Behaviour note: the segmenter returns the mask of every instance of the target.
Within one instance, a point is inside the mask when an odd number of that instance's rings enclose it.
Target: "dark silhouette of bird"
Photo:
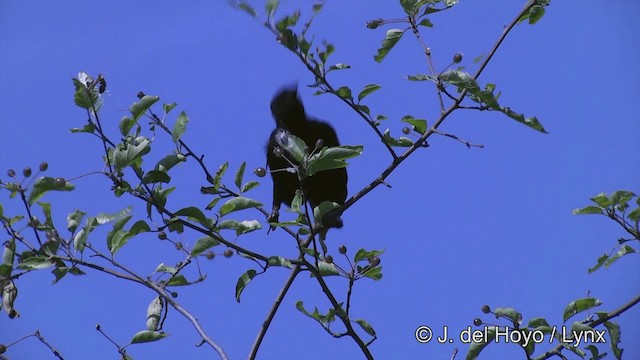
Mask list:
[[[310,151],[315,149],[317,141],[321,139],[324,146],[332,147],[340,145],[337,135],[332,126],[325,122],[308,117],[302,103],[297,94],[297,87],[290,87],[279,90],[271,102],[271,111],[277,126],[270,135],[266,148],[267,165],[270,169],[273,182],[273,205],[272,212],[268,218],[268,222],[278,222],[280,205],[283,203],[290,207],[297,189],[303,188],[306,199],[313,208],[325,201],[335,202],[341,205],[345,202],[347,194],[347,173],[346,168],[333,169],[319,172],[303,179],[301,184],[296,173],[277,170],[291,168],[291,164],[283,156],[291,160],[291,156],[282,150],[282,156],[274,155],[274,149],[279,147],[277,136],[282,136],[283,130],[303,140]],[[343,226],[342,218],[334,211],[330,211],[321,220],[322,226],[326,228],[339,228]]]

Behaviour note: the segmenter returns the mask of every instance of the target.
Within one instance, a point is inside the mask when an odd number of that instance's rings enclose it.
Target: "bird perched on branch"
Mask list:
[[[289,87],[280,90],[271,101],[271,111],[276,123],[276,127],[271,134],[266,149],[267,164],[270,169],[273,182],[273,205],[272,212],[268,219],[269,222],[278,222],[279,210],[282,203],[291,206],[296,190],[302,188],[309,204],[314,208],[325,201],[335,202],[341,205],[345,202],[347,194],[347,175],[346,168],[333,169],[319,172],[312,176],[306,177],[300,182],[297,173],[277,170],[291,168],[291,164],[283,156],[287,156],[279,150],[273,151],[279,147],[276,134],[282,134],[283,130],[303,140],[309,150],[315,149],[316,145],[332,147],[340,145],[337,135],[332,126],[325,122],[308,117],[302,103],[297,94],[297,87]],[[339,228],[344,225],[339,215],[334,212],[329,212],[322,218],[322,225],[327,228]],[[280,152],[280,156],[275,154]]]

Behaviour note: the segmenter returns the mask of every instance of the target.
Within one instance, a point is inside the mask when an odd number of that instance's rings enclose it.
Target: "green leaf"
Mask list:
[[[606,263],[609,258],[609,256],[606,252],[604,255],[600,256],[597,260],[597,264],[587,270],[589,274],[594,272],[597,270]]]
[[[240,297],[242,293],[250,281],[255,277],[257,273],[255,270],[251,269],[247,271],[238,279],[236,286],[235,293],[237,302],[239,303],[240,301]]]
[[[49,203],[41,202],[37,202],[37,203],[42,209],[43,213],[45,216],[45,224],[44,224],[47,228],[52,229],[54,228],[53,221],[51,215],[51,204]]]
[[[610,345],[616,359],[621,360],[622,358],[622,354],[623,350],[618,347],[620,340],[620,328],[618,323],[611,322],[609,321],[605,321],[604,324],[608,331],[609,336],[610,340]]]
[[[279,0],[268,0],[265,5],[265,7],[266,13],[272,16],[275,12],[277,9],[279,5]]]
[[[246,162],[243,162],[237,172],[235,176],[235,184],[239,190],[241,187],[245,170],[246,164]]]
[[[424,26],[432,28],[433,26],[432,22],[427,18],[424,18],[416,25],[420,26]]]
[[[536,117],[526,117],[522,114],[514,112],[510,108],[501,106],[499,110],[509,117],[533,129],[543,133],[548,133],[541,124]]]
[[[221,199],[220,197],[216,197],[207,205],[205,209],[208,210],[209,210],[213,209],[216,205]]]
[[[127,116],[124,116],[121,120],[119,124],[119,128],[121,135],[125,136],[129,135],[130,130],[131,130],[136,123],[135,121]]]
[[[406,115],[400,120],[403,122],[408,123],[412,125],[414,130],[417,132],[422,135],[426,132],[427,125],[427,121],[423,119],[416,119],[414,118],[410,115]]]
[[[300,163],[309,150],[304,141],[297,137],[291,134],[287,131],[282,129],[278,129],[274,136],[278,145],[297,163]]]
[[[603,208],[607,208],[611,206],[612,204],[611,200],[607,197],[605,193],[601,193],[596,196],[590,199],[598,205]]]
[[[70,132],[73,133],[94,133],[94,132],[96,128],[94,124],[92,123],[88,123],[82,128],[74,128],[70,129]]]
[[[520,323],[522,319],[522,315],[514,309],[512,308],[497,308],[493,310],[494,315],[495,313],[496,318],[506,318],[510,320],[514,325],[514,326]]]
[[[377,55],[374,57],[375,61],[380,63],[387,55],[389,52],[396,44],[400,39],[404,33],[404,31],[399,29],[391,29],[386,32],[385,40],[383,40],[382,47],[378,49]]]
[[[351,67],[350,65],[342,63],[338,63],[334,65],[332,65],[329,67],[329,71],[336,70],[350,69]],[[322,92],[320,93],[324,93],[326,92]]]
[[[384,250],[370,250],[370,251],[363,249],[359,249],[354,256],[354,262],[357,263],[364,260],[368,260],[370,258],[374,256],[378,256],[384,253]]]
[[[391,146],[400,147],[409,147],[413,145],[413,141],[410,139],[406,137],[401,137],[397,139],[394,138],[390,136],[390,130],[388,129],[387,128],[383,134],[383,138],[385,142]]]
[[[377,90],[381,88],[381,86],[377,84],[367,84],[359,94],[358,96],[358,100],[359,102],[367,96]]]
[[[241,10],[245,12],[251,16],[251,17],[256,18],[257,16],[257,11],[250,5],[244,1],[241,1],[235,4],[236,8]]]
[[[372,326],[371,327],[370,323],[363,319],[357,319],[353,321],[358,324],[365,332],[371,336],[376,336],[376,333]]]
[[[147,172],[142,179],[142,183],[144,184],[163,183],[169,183],[171,179],[169,175],[166,172],[157,170],[152,170],[148,172]]]
[[[260,224],[257,220],[246,220],[241,222],[234,220],[224,220],[218,224],[218,229],[229,229],[236,230],[236,234],[237,236],[254,231],[262,228]]]
[[[610,197],[611,202],[613,206],[620,205],[624,205],[628,203],[635,195],[633,192],[629,191],[618,190],[620,191],[615,191]]]
[[[220,184],[222,178],[228,167],[228,162],[224,162],[218,169],[214,177],[211,182],[213,184],[215,191],[218,191]]]
[[[112,230],[108,232],[107,237],[107,245],[111,252],[114,253],[112,245],[115,237],[116,237],[116,241],[118,240],[126,234],[126,231],[122,231],[127,222],[132,218],[132,215],[126,215],[116,220],[112,226]]]
[[[167,266],[163,263],[160,263],[154,271],[154,273],[166,273],[172,275],[176,274],[177,273],[177,269],[175,267]]]
[[[129,239],[141,233],[150,231],[150,228],[147,223],[143,220],[138,220],[128,231],[124,230],[117,230],[110,239],[108,236],[108,246],[111,253],[113,255],[127,243]]]
[[[406,76],[407,80],[412,81],[429,81],[436,82],[437,78],[427,74],[418,74],[416,75],[410,75]]]
[[[296,11],[290,16],[286,16],[276,22],[275,26],[278,31],[283,32],[289,28],[295,26],[297,23],[299,19],[300,15],[300,11]]]
[[[172,276],[172,277],[167,284],[167,286],[184,286],[192,284],[181,274],[177,274],[179,275]]]
[[[157,296],[152,300],[148,306],[147,311],[147,319],[146,324],[147,330],[152,331],[156,331],[161,318],[163,307],[163,301],[161,297]]]
[[[529,320],[528,325],[529,328],[534,328],[545,327],[549,327],[549,325],[545,318],[534,318]]]
[[[165,189],[160,188],[162,187],[158,187],[153,190],[153,199],[155,202],[154,206],[155,205],[158,209],[159,212],[162,212],[166,204],[168,195],[174,191],[176,187],[172,187]]]
[[[364,105],[360,105],[356,104],[355,107],[361,111],[368,115],[370,115],[370,110],[368,106]]]
[[[329,323],[333,322],[335,319],[335,315],[338,310],[333,309],[329,309],[326,315],[320,314],[316,307],[313,312],[308,311],[305,309],[302,301],[298,301],[295,306],[299,311],[317,321],[325,327],[327,327]],[[341,306],[343,303],[338,304]]]
[[[466,90],[471,93],[475,95],[479,95],[481,90],[475,79],[468,73],[463,71],[457,70],[448,70],[439,75],[439,77],[441,80],[451,84],[461,89]]]
[[[14,238],[10,239],[12,240],[6,242],[4,246],[3,254],[2,258],[2,262],[0,265],[0,278],[4,279],[9,278],[13,269],[16,247]]]
[[[598,360],[602,359],[606,357],[607,353],[599,354],[599,352],[598,348],[593,345],[589,345],[585,347],[585,348],[591,352],[591,356],[590,360]]]
[[[210,248],[221,244],[220,243],[219,241],[211,237],[207,236],[204,237],[199,239],[194,246],[191,251],[191,256],[195,256],[199,255]]]
[[[152,342],[160,340],[168,335],[167,333],[156,331],[142,330],[144,331],[137,332],[133,337],[130,343],[132,344]]]
[[[106,214],[102,213],[96,216],[88,218],[86,223],[80,231],[74,236],[73,241],[75,249],[81,252],[84,250],[89,235],[96,227],[110,222],[114,220],[119,219],[127,215],[131,211],[131,207],[127,207],[127,208],[115,214]]]
[[[576,209],[572,211],[572,214],[576,215],[591,214],[603,214],[603,210],[599,207],[590,205],[592,206],[588,206],[581,209]]]
[[[319,172],[334,169],[347,167],[346,159],[352,158],[362,154],[363,146],[339,146],[337,147],[325,147],[308,159],[306,170],[307,176],[312,176]]]
[[[172,132],[172,139],[175,144],[178,144],[181,137],[185,132],[186,130],[186,126],[189,121],[188,116],[187,118],[186,112],[182,111],[179,115],[177,120],[174,125]]]
[[[53,284],[55,284],[59,282],[68,272],[69,274],[69,268],[65,266],[60,266],[62,267],[57,267],[52,270],[51,272],[54,276],[55,277],[52,283]]]
[[[335,46],[329,43],[326,43],[326,50],[324,51],[318,51],[318,55],[322,63],[325,64],[328,58],[335,50]]]
[[[296,189],[294,197],[291,204],[291,209],[293,212],[302,214],[301,209],[303,203],[302,199],[303,195],[301,190],[300,189]]]
[[[417,0],[400,0],[400,3],[403,9],[407,15],[409,15],[413,14],[416,9]]]
[[[249,181],[243,185],[240,191],[242,193],[244,193],[260,185],[260,183],[256,181]]]
[[[367,271],[363,273],[363,276],[370,278],[377,281],[378,279],[379,281],[382,277],[381,266],[376,266],[378,267],[373,267],[368,269]]]
[[[51,191],[71,191],[75,189],[74,185],[69,182],[65,181],[63,185],[59,185],[56,181],[56,178],[50,177],[40,177],[34,182],[32,189],[29,194],[28,199],[28,203],[31,205],[41,198],[46,192]]]
[[[497,328],[496,326],[490,326],[483,329],[483,332],[486,333],[486,337],[482,336],[480,342],[472,341],[472,342],[467,353],[466,360],[473,360],[477,359],[480,353],[488,344],[496,339],[496,336],[495,336]],[[477,340],[472,336],[470,340]]]
[[[340,274],[336,265],[332,263],[328,263],[324,261],[318,261],[318,266],[317,268],[320,275],[324,277],[329,276],[339,276]],[[314,273],[310,273],[310,277],[314,277]]]
[[[210,227],[208,221],[203,213],[199,208],[195,207],[187,207],[181,209],[174,213],[175,217],[182,216],[186,216],[190,220],[198,223],[206,227]]]
[[[242,197],[237,197],[229,200],[220,208],[219,212],[221,217],[233,212],[249,208],[253,208],[262,206],[262,203],[256,201],[248,198]]]
[[[119,170],[123,169],[128,166],[131,165],[143,156],[147,154],[151,150],[150,145],[150,141],[146,138],[141,136],[136,138],[131,143],[121,144],[123,143],[117,145],[114,155],[114,161],[116,169]]]
[[[570,303],[565,309],[563,315],[563,321],[566,322],[570,318],[579,313],[597,306],[602,305],[601,301],[595,298],[584,298],[582,299],[576,300]]]
[[[636,208],[636,209],[630,212],[627,216],[627,218],[628,218],[635,223],[636,223],[636,226],[640,221],[640,208]]]
[[[292,263],[288,260],[282,257],[278,256],[272,256],[267,259],[268,266],[280,266],[282,267],[293,268],[293,267]]]
[[[97,89],[94,87],[89,90],[87,86],[80,79],[72,78],[75,87],[74,100],[75,103],[78,107],[90,110],[93,110],[93,108],[99,109],[101,105],[100,95]],[[85,74],[87,73],[80,73],[79,76],[83,74],[88,77],[84,80],[92,81],[94,80]]]
[[[528,17],[529,23],[529,24],[533,25],[543,17],[545,13],[545,9],[541,6],[539,5],[535,5],[530,8],[528,15],[523,15]]]
[[[610,266],[616,261],[623,256],[630,254],[636,253],[636,251],[631,247],[627,245],[622,245],[618,251],[614,255],[609,257],[605,263],[605,267],[609,267]]]
[[[351,89],[349,87],[345,86],[343,86],[336,90],[336,94],[342,98],[353,100],[352,95]]]
[[[131,105],[130,111],[133,116],[133,122],[137,122],[142,115],[154,104],[159,100],[158,96],[145,95],[143,98]]]
[[[325,214],[332,210],[337,208],[340,207],[340,204],[334,202],[328,201],[323,201],[323,202],[313,209],[314,221],[317,223],[321,222],[321,221]]]
[[[47,268],[51,266],[55,265],[55,263],[47,257],[41,256],[35,256],[27,258],[18,264],[18,268],[24,270],[38,270]]]
[[[180,154],[171,154],[173,155],[168,155],[162,159],[155,165],[154,169],[158,171],[167,172],[173,167],[179,163],[184,162],[186,161],[186,157],[184,155]]]
[[[163,104],[163,110],[165,114],[167,114],[178,105],[174,102],[170,104]]]

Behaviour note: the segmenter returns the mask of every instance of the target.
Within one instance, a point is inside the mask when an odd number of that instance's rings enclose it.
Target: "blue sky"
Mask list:
[[[481,305],[516,308],[527,319],[541,317],[560,326],[565,305],[590,293],[605,303],[596,310],[614,310],[635,296],[640,288],[640,262],[630,256],[589,276],[587,269],[624,234],[614,223],[602,217],[573,216],[571,210],[587,205],[591,196],[620,189],[639,191],[640,169],[638,165],[640,52],[636,16],[640,6],[633,0],[600,2],[556,1],[536,26],[520,25],[511,33],[479,81],[496,83],[502,104],[539,119],[550,133],[543,135],[494,112],[458,111],[440,129],[486,147],[472,150],[448,138],[431,136],[429,149],[417,151],[387,179],[392,188],[378,187],[343,214],[345,228],[329,233],[329,247],[337,256],[337,246],[345,243],[351,254],[360,248],[382,249],[383,280],[357,282],[352,301],[354,317],[368,319],[380,337],[370,348],[379,359],[448,359],[456,346],[466,355],[466,344],[419,344],[414,338],[414,330],[423,324],[457,333],[482,316]],[[244,160],[248,170],[264,165],[264,145],[273,125],[268,102],[280,86],[297,81],[308,113],[333,123],[343,144],[364,145],[364,155],[350,160],[348,189],[351,196],[375,179],[391,160],[381,142],[361,119],[334,96],[312,96],[312,74],[259,23],[219,1],[55,2],[1,0],[0,11],[0,173],[49,162],[48,175],[70,178],[102,169],[101,146],[91,135],[69,133],[70,128],[84,126],[86,113],[74,105],[71,78],[81,71],[105,76],[109,85],[101,118],[117,140],[117,126],[140,90],[174,103],[191,118],[184,139],[212,169],[229,160],[227,183]],[[144,327],[147,305],[155,296],[148,290],[87,269],[88,277],[68,277],[52,287],[53,276],[46,270],[23,276],[18,282],[20,319],[0,318],[0,343],[6,344],[37,329],[68,359],[118,357],[116,349],[93,328],[98,324],[121,345]],[[311,29],[317,40],[325,39],[337,46],[330,63],[348,63],[352,68],[329,76],[334,86],[350,86],[355,93],[369,82],[384,86],[364,101],[374,113],[389,116],[385,126],[398,136],[404,124],[398,120],[407,113],[433,122],[439,111],[432,84],[406,81],[404,76],[428,71],[418,43],[408,33],[380,65],[372,59],[389,26],[372,31],[363,26],[368,19],[403,17],[398,1],[328,1]],[[245,358],[261,324],[289,272],[276,268],[251,282],[238,305],[233,295],[237,278],[254,264],[236,256],[199,262],[208,280],[196,286],[177,289],[180,303],[198,317],[211,337],[233,358]],[[472,73],[477,68],[471,59],[485,53],[526,1],[465,1],[450,10],[430,17],[436,28],[422,31],[439,69],[445,66],[456,52],[464,53],[463,65]],[[288,294],[262,346],[260,359],[359,358],[360,352],[351,340],[332,338],[293,306],[299,300],[326,311],[329,304],[314,280],[301,275]],[[129,198],[114,198],[105,177],[94,175],[74,180],[75,192],[48,194],[41,200],[51,202],[58,226],[64,230],[66,214],[77,208],[91,214],[118,211],[132,204],[136,215],[144,218],[144,205]],[[205,359],[216,355],[210,349],[193,347],[199,340],[189,322],[172,311],[164,327],[172,335],[160,342],[132,346],[127,350],[135,359]],[[151,234],[132,239],[116,259],[142,274],[150,274],[159,263],[174,264],[184,257]],[[205,180],[192,161],[175,170],[177,190],[169,205],[176,210],[189,204],[204,208],[211,199],[198,193]],[[293,242],[282,230],[267,236],[265,229],[241,237],[238,244],[270,255],[295,256]],[[619,318],[626,359],[640,358],[638,321],[640,312],[636,306]],[[49,350],[32,339],[10,348],[6,355],[13,359],[54,358]],[[509,359],[523,356],[515,344],[492,344],[483,353],[485,359]],[[271,200],[271,181],[246,172],[245,180],[260,180],[263,184],[247,195],[268,205]],[[147,165],[172,150],[170,139],[157,139]],[[299,7],[308,17],[311,2],[282,2],[283,13]],[[0,198],[6,214],[23,212],[4,192]],[[345,296],[345,281],[328,279],[339,299]],[[171,238],[191,246],[199,236],[185,232]],[[260,212],[247,211],[237,216],[265,221]],[[92,243],[104,246],[104,232],[96,232]],[[536,354],[551,347],[540,345]]]

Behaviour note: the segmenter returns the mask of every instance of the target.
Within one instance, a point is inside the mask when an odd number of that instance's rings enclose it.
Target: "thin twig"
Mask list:
[[[414,15],[409,15],[407,18],[409,23],[416,38],[420,44],[426,57],[429,67],[430,74],[435,77],[436,75],[435,67],[431,55],[431,51],[429,47],[425,43],[419,31],[418,27],[416,23],[416,19]],[[436,89],[440,106],[440,111],[442,114],[445,110],[445,107],[442,94],[441,87],[439,81],[436,85]]]
[[[640,294],[633,299],[619,308],[607,314],[607,315],[587,323],[586,325],[593,328],[606,322],[615,317],[617,317],[637,304],[640,303]],[[549,358],[553,356],[562,356],[561,351],[565,348],[562,344],[558,344],[557,346],[550,350],[540,356],[536,357],[535,360],[544,360]]]
[[[476,147],[480,148],[484,148],[484,144],[474,144],[467,141],[455,135],[443,132],[438,130],[434,130],[435,133],[444,136],[454,139],[462,143],[468,147],[466,148]]]

